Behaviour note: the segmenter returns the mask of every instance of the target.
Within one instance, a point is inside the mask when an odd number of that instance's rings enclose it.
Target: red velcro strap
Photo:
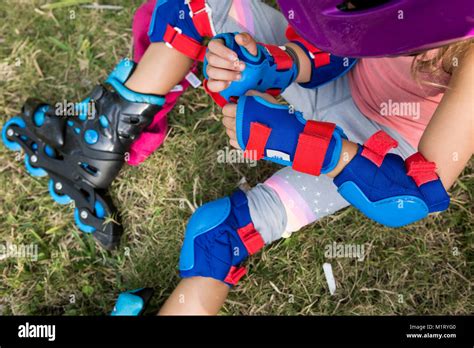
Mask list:
[[[249,224],[245,226],[238,229],[237,232],[246,248],[249,254],[252,255],[262,249],[265,243],[260,234],[254,227],[253,223],[249,223]]]
[[[407,173],[415,182],[418,187],[428,182],[436,180],[439,178],[435,171],[436,171],[436,163],[427,161],[425,157],[419,152],[417,152],[406,159],[405,162]]]
[[[205,0],[190,0],[189,5],[190,11],[190,15],[192,19],[196,29],[201,36],[207,37],[211,37],[215,36],[215,32],[212,27],[210,15],[210,9],[207,5]]]
[[[250,127],[250,132],[248,141],[243,155],[247,158],[251,158],[255,160],[259,160],[264,157],[265,147],[269,137],[272,129],[260,123],[256,122],[251,122]],[[251,155],[250,151],[255,152],[256,157]]]
[[[330,53],[324,52],[303,38],[289,25],[286,31],[286,36],[289,41],[294,41],[298,42],[304,46],[314,57],[313,61],[316,67],[319,67],[330,64]]]
[[[224,282],[225,282],[232,285],[236,285],[241,278],[246,274],[246,270],[245,267],[240,267],[232,266],[229,271],[229,272],[224,280]]]
[[[222,97],[219,93],[215,92],[209,90],[208,85],[208,80],[206,79],[204,79],[203,84],[203,86],[208,95],[210,95],[213,100],[222,108],[223,107],[228,103],[226,99]]]
[[[320,175],[327,150],[336,126],[334,123],[322,122],[309,120],[306,124],[303,133],[299,134],[298,142],[292,166],[294,170],[313,175]]]
[[[206,47],[201,45],[200,43],[193,39],[181,33],[175,28],[169,25],[168,25],[165,33],[163,39],[163,41],[167,43],[172,47],[192,59],[196,60],[203,61],[206,51]]]
[[[278,46],[260,43],[262,45],[267,49],[270,54],[274,59],[277,66],[277,70],[286,70],[291,69],[294,63],[293,58],[292,60],[291,56]]]
[[[364,157],[368,159],[379,167],[380,167],[383,161],[385,156],[389,151],[389,150],[398,146],[398,142],[392,138],[386,133],[383,131],[378,131],[369,138],[364,144],[364,148],[361,154]]]
[[[270,88],[272,89],[268,89],[265,91],[266,93],[272,95],[270,96],[278,97],[281,93],[281,89],[275,88]]]
[[[316,68],[324,66],[330,64],[330,54],[325,52],[322,52],[314,54],[314,61],[313,59]]]

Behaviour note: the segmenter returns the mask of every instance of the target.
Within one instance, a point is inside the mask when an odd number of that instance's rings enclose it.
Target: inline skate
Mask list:
[[[136,93],[124,85],[136,66],[132,61],[125,59],[119,63],[104,84],[97,85],[87,98],[80,103],[74,104],[74,112],[62,104],[50,105],[35,99],[28,99],[24,105],[20,115],[7,121],[2,130],[2,139],[6,147],[14,151],[23,151],[26,170],[32,175],[38,177],[49,176],[49,191],[54,201],[60,204],[75,203],[74,219],[77,226],[84,233],[92,234],[105,249],[112,249],[118,246],[122,231],[118,215],[107,191],[111,183],[115,179],[126,160],[127,155],[132,143],[151,122],[166,100],[163,96]]]

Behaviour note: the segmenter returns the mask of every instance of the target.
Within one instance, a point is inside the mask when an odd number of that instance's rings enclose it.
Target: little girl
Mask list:
[[[306,89],[312,78],[311,56],[285,38],[285,30],[288,23],[282,14],[259,1],[210,1],[206,2],[212,11],[211,21],[216,32],[248,32],[234,37],[238,45],[255,57],[258,53],[256,41],[287,46],[298,61],[298,74],[295,81],[282,94],[283,98],[297,110],[301,111],[305,119],[334,123],[344,131],[340,160],[325,175],[317,176],[305,174],[288,167],[281,169],[266,181],[243,194],[241,192],[206,205],[195,213],[189,223],[181,255],[180,268],[183,279],[161,310],[159,314],[216,314],[226,298],[229,289],[244,273],[241,263],[252,253],[282,237],[349,205],[348,201],[342,197],[333,181],[359,154],[357,143],[364,143],[375,133],[382,131],[399,144],[391,152],[405,159],[419,151],[423,163],[436,163],[436,178],[439,183],[438,191],[448,190],[466,165],[474,149],[472,133],[474,60],[473,30],[468,31],[465,39],[443,46],[441,40],[418,43],[418,47],[436,47],[429,50],[417,50],[408,44],[394,56],[383,58],[362,58],[348,74],[318,89]],[[215,93],[223,92],[232,82],[241,80],[246,66],[224,40],[212,40],[208,47],[207,60],[208,89]],[[239,122],[247,116],[238,115],[240,103],[225,105],[223,122],[232,146],[242,148]],[[129,88],[151,83],[146,72],[155,63],[150,48],[129,84]],[[392,54],[388,51],[376,54],[365,49],[362,37],[358,46],[339,43],[340,47],[359,48],[361,53],[340,48],[340,55],[378,56]],[[267,109],[280,109],[267,103],[278,104],[270,95],[252,92],[260,97],[259,105],[266,105]],[[183,74],[192,61],[176,52],[176,62],[183,62]],[[315,15],[314,9],[302,8],[300,1],[285,5]],[[345,1],[345,8],[357,10],[358,1]],[[413,180],[422,186],[427,180],[414,176]],[[157,92],[154,85],[142,92]],[[163,49],[160,43],[155,46],[157,50]],[[223,208],[231,212],[222,213]],[[348,34],[345,40],[352,40]]]

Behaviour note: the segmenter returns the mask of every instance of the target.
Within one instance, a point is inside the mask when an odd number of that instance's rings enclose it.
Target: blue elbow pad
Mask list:
[[[371,219],[388,227],[399,227],[407,225],[424,218],[430,213],[444,210],[448,208],[450,200],[448,195],[435,171],[435,164],[427,161],[420,153],[416,153],[404,161],[400,156],[387,152],[398,144],[385,133],[381,131],[372,136],[363,146],[359,146],[357,154],[335,178],[334,182],[338,188],[338,192],[350,203]]]

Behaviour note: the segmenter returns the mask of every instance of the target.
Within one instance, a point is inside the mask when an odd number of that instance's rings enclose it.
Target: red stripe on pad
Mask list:
[[[398,146],[398,142],[392,138],[386,133],[383,131],[378,131],[369,138],[364,144],[364,148],[361,154],[364,157],[368,159],[380,168],[385,156],[392,148],[396,148]]]
[[[238,229],[237,232],[246,248],[249,254],[252,255],[262,249],[265,243],[259,232],[254,227],[253,223],[249,223],[249,224],[245,226]]]
[[[294,170],[313,175],[320,175],[327,150],[336,126],[334,123],[314,121],[309,120],[306,124],[303,132],[299,136],[292,167]]]
[[[259,160],[264,156],[266,144],[271,133],[272,129],[260,123],[256,122],[251,122],[250,129],[249,138],[243,155],[247,158],[251,158],[255,160]],[[256,152],[254,157],[251,152]]]
[[[261,44],[267,49],[270,54],[274,59],[277,66],[277,70],[289,70],[293,66],[294,62],[290,55],[278,46],[260,43]]]
[[[216,36],[211,26],[210,9],[207,5],[205,0],[191,0],[189,4],[191,11],[190,15],[192,19],[196,29],[201,36],[207,37],[211,37]]]
[[[229,271],[229,272],[224,280],[224,282],[232,285],[236,285],[241,278],[246,274],[246,270],[245,267],[240,267],[232,266]]]
[[[427,161],[425,157],[419,152],[417,152],[406,159],[405,162],[407,173],[415,182],[418,187],[428,182],[438,180],[438,176],[435,171],[436,171],[436,163]]]

